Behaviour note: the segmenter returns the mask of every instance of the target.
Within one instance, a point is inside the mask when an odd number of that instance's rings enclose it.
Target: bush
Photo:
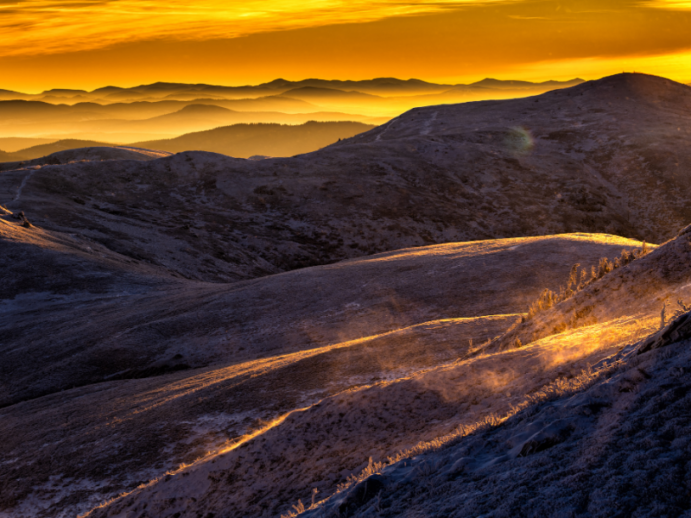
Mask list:
[[[607,257],[601,258],[597,266],[592,267],[589,274],[585,268],[580,269],[580,264],[575,264],[571,269],[568,281],[566,285],[560,288],[559,293],[556,293],[546,288],[534,303],[529,307],[527,319],[531,319],[536,315],[541,312],[549,309],[561,302],[570,298],[576,293],[604,276],[615,269],[627,265],[633,261],[648,254],[650,250],[644,241],[641,248],[633,250],[622,250],[621,255],[611,262]]]

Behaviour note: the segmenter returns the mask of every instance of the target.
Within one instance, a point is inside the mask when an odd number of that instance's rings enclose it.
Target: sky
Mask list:
[[[368,79],[376,77],[414,78],[452,84],[473,82],[486,77],[540,81],[551,79],[593,79],[624,71],[647,72],[691,83],[691,0],[577,0],[555,1],[533,0],[235,0],[0,0],[0,88],[34,93],[51,88],[92,89],[108,85],[132,86],[160,81],[233,85],[255,84],[279,78],[295,80],[314,77],[329,79]]]

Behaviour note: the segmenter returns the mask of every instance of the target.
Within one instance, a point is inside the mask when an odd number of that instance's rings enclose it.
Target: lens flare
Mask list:
[[[511,127],[505,141],[505,146],[512,152],[519,155],[526,155],[532,152],[535,144],[535,141],[530,130],[522,126]]]

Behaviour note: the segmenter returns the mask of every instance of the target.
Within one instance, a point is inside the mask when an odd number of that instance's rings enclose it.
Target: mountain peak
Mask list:
[[[596,92],[600,95],[612,95],[619,98],[623,97],[627,99],[633,97],[645,102],[661,101],[666,100],[675,102],[686,96],[691,103],[691,89],[687,85],[662,77],[640,73],[621,73],[600,79],[586,82],[570,90],[581,92]]]

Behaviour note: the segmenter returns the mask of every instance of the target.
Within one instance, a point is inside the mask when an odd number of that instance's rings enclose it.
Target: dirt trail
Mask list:
[[[35,167],[29,171],[28,171],[17,190],[15,197],[12,201],[15,202],[19,201],[22,191],[30,179],[36,172],[41,167]]]

